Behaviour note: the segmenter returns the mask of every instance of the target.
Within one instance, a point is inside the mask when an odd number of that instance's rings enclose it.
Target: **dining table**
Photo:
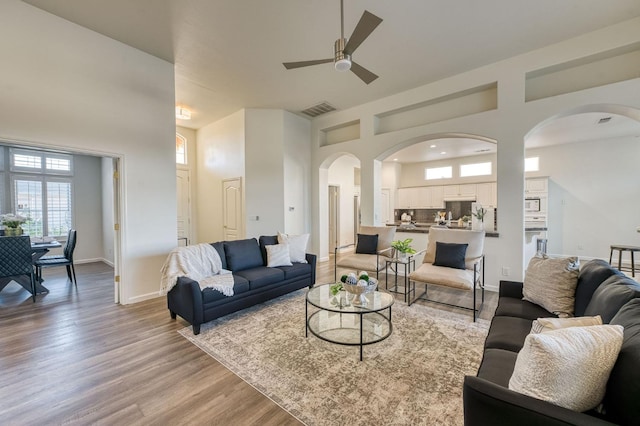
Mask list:
[[[61,243],[55,240],[48,241],[42,240],[43,241],[31,240],[32,258],[34,263],[43,256],[47,254],[50,250],[62,247]],[[0,291],[12,281],[14,281],[23,287],[30,293],[32,292],[30,278],[26,275],[19,275],[21,276],[4,277],[0,278]],[[35,291],[37,295],[50,292],[42,283],[44,281],[40,276],[40,279],[36,281],[36,287]]]

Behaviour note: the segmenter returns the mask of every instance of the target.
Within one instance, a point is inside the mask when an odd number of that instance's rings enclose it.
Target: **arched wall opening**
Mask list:
[[[637,177],[638,162],[640,158],[640,110],[620,105],[604,104],[591,104],[569,109],[547,118],[533,127],[525,137],[525,158],[538,158],[539,169],[525,172],[525,179],[547,178],[548,196],[545,211],[540,214],[546,218],[547,232],[541,236],[547,238],[547,250],[550,255],[567,256],[578,256],[584,260],[594,258],[608,259],[611,244],[639,245],[640,239],[638,214],[640,210],[640,188]],[[535,251],[529,238],[525,235],[524,268]],[[525,223],[530,213],[525,211]]]
[[[357,188],[359,197],[362,221],[366,225],[384,225],[386,221],[395,221],[394,210],[398,182],[390,182],[388,173],[392,166],[384,166],[384,160],[392,158],[394,154],[404,149],[418,144],[422,144],[437,140],[446,145],[447,141],[464,139],[470,141],[492,145],[495,149],[491,155],[496,156],[497,140],[484,136],[465,133],[448,132],[442,133],[427,134],[402,140],[379,153],[373,153],[369,159],[359,158],[349,152],[340,152],[332,153],[321,161],[318,173],[318,222],[317,226],[319,254],[319,260],[328,260],[332,243],[329,238],[329,189],[332,185],[329,170],[344,161],[358,161],[361,167],[362,175],[361,187]],[[497,181],[497,162],[494,158],[493,178]],[[389,214],[385,214],[383,210],[387,202],[389,206]],[[353,210],[348,210],[348,214],[342,214],[343,217],[352,214],[357,216]],[[344,225],[340,235],[346,235]],[[390,195],[389,200],[384,199],[388,191]],[[349,222],[346,226],[350,230],[349,225],[354,222]],[[485,176],[484,180],[491,179]],[[346,198],[341,193],[341,198]]]

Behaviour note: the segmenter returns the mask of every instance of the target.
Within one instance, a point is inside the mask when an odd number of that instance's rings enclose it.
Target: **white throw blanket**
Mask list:
[[[231,272],[222,268],[222,261],[216,249],[209,244],[198,244],[189,246],[175,248],[169,254],[161,270],[161,294],[166,294],[176,285],[178,277],[185,276],[198,282],[201,289],[207,288],[211,288],[220,292],[227,296],[234,296],[233,288],[234,280]]]

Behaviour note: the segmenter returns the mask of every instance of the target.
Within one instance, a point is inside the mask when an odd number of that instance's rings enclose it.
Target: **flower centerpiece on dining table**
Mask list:
[[[0,222],[4,227],[5,236],[17,236],[22,235],[23,231],[21,227],[22,224],[27,222],[29,218],[11,213],[0,215]]]

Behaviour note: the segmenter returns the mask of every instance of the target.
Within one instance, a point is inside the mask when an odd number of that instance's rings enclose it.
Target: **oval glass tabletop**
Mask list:
[[[394,302],[394,297],[389,293],[383,290],[379,290],[365,294],[366,304],[362,305],[357,304],[353,305],[353,298],[359,296],[343,291],[340,292],[336,295],[332,295],[330,290],[331,284],[324,284],[309,289],[306,296],[307,301],[312,305],[321,309],[334,312],[351,313],[376,312],[389,308]]]

